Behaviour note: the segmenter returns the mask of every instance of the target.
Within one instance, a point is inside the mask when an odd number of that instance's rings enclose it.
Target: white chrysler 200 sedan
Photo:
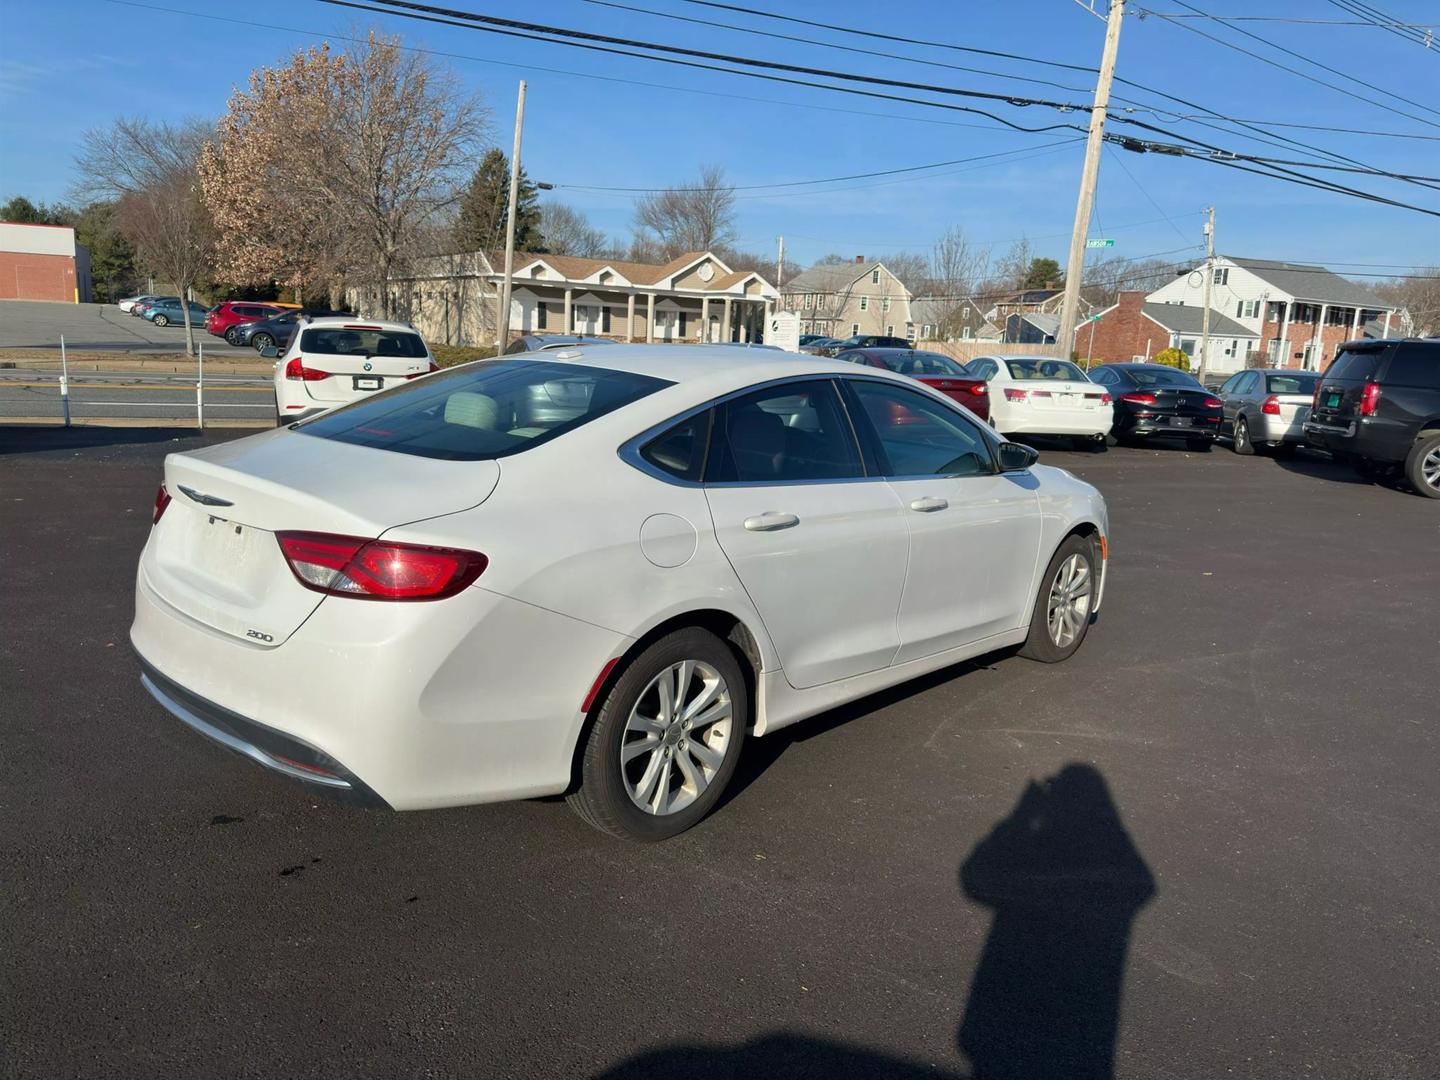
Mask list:
[[[1064,661],[1079,647],[1101,602],[1107,554],[1106,504],[1096,489],[999,437],[946,397],[902,376],[836,361],[722,347],[611,346],[476,363],[424,377],[307,421],[167,459],[140,565],[132,636],[149,693],[187,725],[272,769],[360,804],[411,810],[563,793],[589,823],[623,838],[661,840],[696,824],[718,801],[745,742],[837,705],[988,651],[1015,645],[1038,661]]]

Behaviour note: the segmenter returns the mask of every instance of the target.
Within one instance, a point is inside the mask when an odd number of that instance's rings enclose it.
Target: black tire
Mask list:
[[[1094,601],[1100,585],[1100,561],[1095,543],[1089,538],[1072,534],[1059,546],[1046,568],[1036,599],[1028,636],[1019,651],[1019,655],[1044,663],[1057,663],[1068,659],[1077,651],[1087,635]],[[1073,640],[1061,644],[1052,637],[1049,622],[1049,601],[1061,570],[1071,557],[1077,555],[1081,557],[1088,569],[1091,589],[1087,613]]]
[[[223,339],[229,344],[237,347],[243,344],[240,332],[236,327],[227,328]]]
[[[1426,497],[1440,499],[1440,433],[1418,439],[1408,455],[1405,464],[1405,476],[1418,493]]]
[[[163,315],[158,315],[152,320],[154,325],[164,327],[169,325],[169,320],[167,316]]]
[[[269,334],[261,332],[254,335],[251,340],[251,345],[259,352],[275,344],[274,338]]]
[[[1197,439],[1187,439],[1187,446],[1190,451],[1196,453],[1209,453],[1213,444],[1213,440],[1206,438],[1199,438]]]
[[[593,827],[622,839],[652,843],[667,839],[693,827],[711,811],[734,774],[749,722],[750,706],[748,687],[736,656],[728,644],[701,628],[684,628],[659,639],[632,660],[612,683],[590,726],[581,757],[579,787],[566,798],[573,811]],[[730,727],[724,742],[723,759],[704,790],[689,805],[673,813],[659,815],[640,809],[629,795],[620,756],[631,714],[661,672],[686,660],[700,661],[719,673],[729,691],[731,704]]]
[[[1237,455],[1248,456],[1255,454],[1255,446],[1250,437],[1248,420],[1243,415],[1238,415],[1234,421],[1233,444],[1233,450]]]
[[[1107,452],[1109,447],[1108,436],[1088,440],[1088,448],[1091,453],[1103,453]]]

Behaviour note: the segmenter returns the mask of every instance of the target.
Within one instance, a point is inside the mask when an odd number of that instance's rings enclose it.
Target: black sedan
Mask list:
[[[288,344],[299,322],[308,318],[335,316],[356,317],[350,312],[327,310],[289,310],[269,318],[235,325],[226,330],[225,339],[231,346],[251,345],[258,351],[274,346],[284,349]]]
[[[1223,419],[1223,402],[1188,373],[1163,365],[1143,363],[1104,364],[1088,372],[1090,379],[1107,388],[1114,402],[1113,437],[1121,443],[1157,439],[1184,440],[1192,450],[1208,451],[1220,432]]]

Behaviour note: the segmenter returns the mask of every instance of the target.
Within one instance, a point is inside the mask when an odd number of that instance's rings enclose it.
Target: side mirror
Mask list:
[[[1001,472],[1015,472],[1024,471],[1037,462],[1040,455],[1035,449],[1020,443],[1006,441],[1001,443],[998,452]]]
[[[268,359],[278,359],[280,352],[277,346],[272,345],[264,347],[260,351],[261,357]]]

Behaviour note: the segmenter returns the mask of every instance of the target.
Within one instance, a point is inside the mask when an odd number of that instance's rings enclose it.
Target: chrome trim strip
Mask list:
[[[353,788],[348,781],[335,777],[327,777],[289,765],[274,758],[257,747],[215,727],[163,692],[147,675],[142,673],[141,683],[154,699],[173,715],[193,729],[226,747],[250,758],[260,764],[290,777],[323,786],[348,790]]]

